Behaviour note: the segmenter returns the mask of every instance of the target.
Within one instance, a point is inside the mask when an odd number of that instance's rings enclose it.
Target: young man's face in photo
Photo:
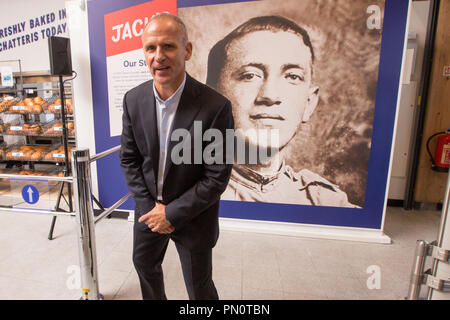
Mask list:
[[[318,88],[311,86],[311,67],[312,55],[309,47],[305,45],[301,37],[291,32],[275,32],[263,30],[265,31],[256,31],[231,41],[227,51],[227,60],[219,81],[218,90],[232,102],[236,130],[240,129],[246,132],[250,129],[279,129],[279,149],[283,148],[293,137],[298,129],[300,122],[308,120],[317,103]],[[248,141],[252,144],[256,141]]]

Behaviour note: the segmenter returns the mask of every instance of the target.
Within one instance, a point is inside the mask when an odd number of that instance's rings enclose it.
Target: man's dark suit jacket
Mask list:
[[[171,160],[172,148],[180,142],[171,140],[169,136],[162,195],[162,203],[166,205],[166,218],[176,230],[170,235],[173,240],[178,241],[187,248],[197,250],[212,248],[215,244],[219,235],[218,216],[220,195],[225,189],[229,180],[232,165],[224,164],[194,164],[194,121],[201,121],[203,134],[207,129],[214,128],[221,130],[225,144],[225,129],[234,129],[234,125],[230,101],[212,89],[187,75],[185,85],[172,126],[172,130],[183,128],[190,132],[191,138],[190,146],[192,155],[191,164],[173,164]],[[135,221],[154,207],[157,196],[157,178],[159,155],[159,139],[152,79],[132,89],[125,94],[123,105],[123,129],[121,139],[120,159],[126,182],[135,200]],[[209,143],[203,141],[202,149]]]

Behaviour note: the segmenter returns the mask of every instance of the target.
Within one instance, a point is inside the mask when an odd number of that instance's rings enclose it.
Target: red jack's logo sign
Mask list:
[[[106,55],[107,57],[142,48],[141,37],[145,26],[150,18],[155,14],[159,12],[167,12],[176,15],[177,11],[177,0],[154,0],[146,3],[107,14],[104,17]]]

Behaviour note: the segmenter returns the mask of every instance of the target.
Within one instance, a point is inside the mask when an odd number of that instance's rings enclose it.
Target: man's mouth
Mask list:
[[[255,120],[267,119],[276,120],[281,120],[281,121],[285,120],[283,117],[277,114],[257,113],[259,114],[250,115],[250,119]]]
[[[157,71],[164,71],[169,69],[169,67],[167,66],[164,66],[160,67],[155,67],[154,70]]]

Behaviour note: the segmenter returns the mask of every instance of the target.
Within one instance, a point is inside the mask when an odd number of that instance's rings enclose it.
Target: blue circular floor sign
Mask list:
[[[38,202],[39,198],[39,193],[37,189],[37,188],[32,185],[25,185],[22,190],[22,196],[25,202],[29,204],[34,204]]]

